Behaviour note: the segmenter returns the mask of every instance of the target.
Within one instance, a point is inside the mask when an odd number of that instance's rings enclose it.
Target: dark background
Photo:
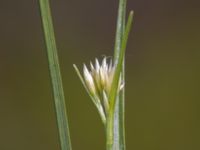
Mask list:
[[[135,10],[134,25],[130,35],[126,57],[126,128],[127,150],[200,150],[200,144],[200,67],[200,2],[196,0],[128,0],[128,10]],[[46,54],[37,0],[1,0],[0,9],[0,150],[59,150],[59,146],[53,101]],[[105,150],[105,139],[104,130],[97,112],[85,91],[73,69],[72,64],[76,64],[81,68],[83,62],[93,61],[95,57],[101,59],[103,55],[112,56],[113,50],[118,0],[53,0],[51,4],[58,47],[69,119],[73,150]]]

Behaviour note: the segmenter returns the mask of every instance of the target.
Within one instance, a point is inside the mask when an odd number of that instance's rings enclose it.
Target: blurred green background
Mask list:
[[[126,125],[127,150],[200,150],[200,144],[200,66],[200,2],[196,0],[128,0],[128,10],[134,9],[135,13],[135,19],[134,26],[129,39],[126,57]],[[15,1],[1,0],[0,9],[0,111],[0,150],[59,150],[59,146],[54,109],[46,54],[41,25],[37,0],[25,0]],[[97,112],[74,71],[72,65],[74,63],[81,67],[83,62],[93,61],[95,57],[102,59],[102,55],[112,56],[113,50],[118,0],[52,0],[51,4],[62,72],[72,140],[73,150],[105,150],[104,130]]]

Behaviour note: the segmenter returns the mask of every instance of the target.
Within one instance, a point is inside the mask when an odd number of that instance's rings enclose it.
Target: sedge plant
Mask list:
[[[129,15],[127,24],[122,39],[121,47],[116,62],[111,59],[109,63],[105,56],[100,64],[98,60],[99,59],[95,59],[95,66],[91,62],[89,70],[84,63],[83,68],[83,77],[75,64],[74,67],[82,83],[85,88],[91,99],[95,105],[100,115],[102,121],[106,129],[106,140],[107,150],[125,150],[125,145],[121,145],[120,142],[125,144],[124,131],[121,131],[115,128],[119,126],[118,122],[124,123],[124,120],[118,120],[123,117],[119,115],[124,115],[123,113],[119,113],[119,109],[116,109],[117,104],[123,104],[120,102],[117,103],[117,99],[120,101],[120,94],[124,89],[124,85],[125,83],[122,77],[122,71],[125,53],[128,37],[130,30],[133,18],[133,12],[131,11]],[[121,118],[114,117],[116,116]],[[121,106],[117,106],[120,108]],[[120,129],[123,130],[125,129]]]
[[[133,10],[129,14],[127,24],[126,21],[126,0],[119,0],[118,17],[117,22],[115,43],[113,59],[109,59],[105,57],[100,62],[96,57],[94,65],[91,61],[90,64],[90,68],[83,64],[83,73],[80,72],[76,65],[73,65],[77,74],[91,99],[98,111],[105,129],[106,133],[106,150],[126,150],[125,137],[125,95],[125,54],[128,38],[132,23],[133,19]],[[45,41],[46,41],[47,53],[52,86],[54,97],[57,120],[61,149],[62,150],[71,150],[71,143],[69,131],[67,115],[66,111],[64,95],[61,76],[58,57],[54,33],[53,26],[49,4],[49,0],[39,0],[41,16],[43,25]]]

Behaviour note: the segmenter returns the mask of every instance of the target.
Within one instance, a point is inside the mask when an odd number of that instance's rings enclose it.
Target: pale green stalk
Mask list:
[[[66,110],[65,101],[61,76],[57,51],[53,26],[50,8],[49,4],[49,0],[39,0],[41,16],[42,21],[47,51],[49,67],[53,92],[54,99],[56,112],[57,122],[59,133],[60,142],[61,150],[71,150],[71,144],[69,132],[68,122]]]
[[[125,87],[124,87],[117,97],[116,100],[115,112],[114,119],[114,140],[115,142],[114,147],[118,147],[121,149],[119,150],[124,150],[126,149],[125,136]],[[115,44],[114,55],[114,59],[115,63],[117,63],[121,47],[123,35],[125,30],[126,16],[126,0],[119,0],[118,16],[117,21],[116,33]],[[122,82],[125,83],[125,60],[123,60],[122,70],[121,74],[122,78]]]
[[[107,140],[107,150],[121,150],[120,147],[115,146],[119,144],[120,143],[116,143],[115,139],[114,128],[115,125],[114,118],[115,111],[116,101],[118,91],[118,87],[119,79],[121,72],[123,64],[124,57],[127,43],[129,34],[131,27],[133,19],[133,11],[131,11],[129,15],[128,20],[122,40],[121,47],[120,52],[119,50],[119,54],[118,61],[117,62],[115,71],[113,81],[111,87],[110,98],[109,96],[110,108],[107,123],[107,128],[106,132]]]

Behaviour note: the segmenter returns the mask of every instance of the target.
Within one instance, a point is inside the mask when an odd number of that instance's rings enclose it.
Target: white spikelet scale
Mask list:
[[[85,81],[88,88],[92,94],[95,94],[96,92],[95,86],[93,78],[91,74],[88,70],[85,64],[84,64],[83,68],[83,72]]]

